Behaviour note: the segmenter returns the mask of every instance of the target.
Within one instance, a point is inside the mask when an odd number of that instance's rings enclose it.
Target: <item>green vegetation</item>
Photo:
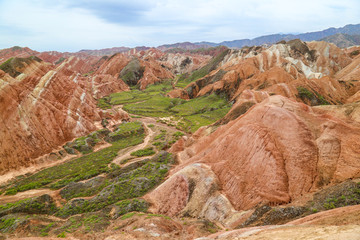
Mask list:
[[[153,96],[149,99],[144,101],[131,104],[125,105],[123,109],[128,112],[134,114],[153,117],[167,117],[173,115],[170,111],[171,108],[177,105],[185,102],[186,101],[176,98],[171,98],[165,97],[159,94],[154,96]]]
[[[127,147],[139,144],[143,141],[144,135],[144,130],[140,122],[132,122],[127,123],[121,124],[116,131],[115,137],[109,139],[112,140],[117,139],[113,142],[111,147],[105,148],[93,153],[88,154],[76,159],[71,160],[59,165],[45,169],[36,173],[17,182],[10,188],[6,189],[6,194],[15,194],[19,192],[45,187],[49,187],[53,189],[58,189],[64,187],[69,183],[89,179],[102,173],[109,172],[108,164],[117,156],[118,151]]]
[[[160,140],[158,139],[165,140],[166,134],[166,130],[162,130],[161,133],[156,136],[155,136],[154,140]]]
[[[149,205],[145,200],[141,199],[130,199],[132,200],[126,199],[128,200],[125,200],[115,203],[115,206],[119,208],[118,209],[116,212],[114,217],[112,218],[116,218],[127,213],[135,211],[138,212],[146,212],[149,206]]]
[[[55,63],[55,65],[61,64],[62,62],[66,60],[66,58],[62,57],[60,57]]]
[[[360,204],[360,183],[349,182],[345,182],[338,185],[329,188],[325,190],[325,194],[320,192],[314,195],[314,200],[311,207],[319,210],[320,211],[332,209],[345,206],[356,205]]]
[[[56,236],[59,238],[66,238],[66,236],[65,232],[63,232],[59,234]]]
[[[41,228],[40,235],[41,236],[43,237],[48,236],[48,234],[51,229],[54,225],[55,223],[53,222],[51,223],[50,223],[47,225],[42,229]]]
[[[217,232],[219,228],[213,223],[207,220],[205,220],[204,223],[204,228],[209,232],[212,234],[216,233]]]
[[[93,132],[86,136],[83,136],[74,140],[74,141],[66,143],[64,146],[65,151],[70,154],[76,154],[76,152],[81,152],[82,154],[86,154],[91,152],[93,151],[93,147],[98,143],[102,141],[107,137],[108,137],[111,132],[111,131],[105,128]],[[126,125],[131,125],[129,124],[123,124]],[[140,127],[141,129],[141,124]]]
[[[19,46],[15,46],[10,49],[13,51],[19,50],[23,49]]]
[[[226,100],[218,95],[213,94],[208,96],[196,98],[183,103],[183,104],[171,108],[171,112],[172,111],[176,113],[180,116],[186,116],[213,111],[213,110],[222,108],[227,106],[228,105]]]
[[[177,82],[176,86],[178,87],[182,87],[182,88],[186,86],[190,83],[199,79],[210,73],[212,71],[216,69],[216,68],[219,64],[229,52],[230,50],[228,49],[226,49],[223,51],[211,60],[208,64],[201,68],[195,71],[188,77],[185,75],[180,76],[180,77]]]
[[[171,218],[168,216],[160,214],[147,214],[147,217],[145,218],[158,217],[159,217],[170,220]]]
[[[355,50],[351,52],[350,55],[352,57],[356,56],[360,54],[360,51],[359,50]]]
[[[358,189],[354,188],[352,194],[346,195],[342,195],[339,197],[334,197],[326,199],[326,201],[323,205],[323,207],[327,210],[345,206],[354,205],[360,204],[360,185]]]
[[[182,132],[177,131],[177,132],[174,133],[173,136],[178,139],[179,138],[182,136],[186,135]]]
[[[319,105],[329,105],[330,103],[326,101],[324,97],[315,91],[314,90],[315,94],[307,89],[303,87],[299,86],[301,87],[297,87],[298,93],[300,98],[304,101],[308,101],[312,106]]]
[[[21,72],[24,68],[27,65],[34,61],[40,62],[43,61],[39,58],[35,56],[29,56],[31,57],[23,58],[11,58],[6,61],[0,65],[0,69],[9,74],[10,76],[15,77],[16,77],[21,74]]]
[[[96,194],[102,190],[105,187],[109,185],[109,182],[102,177],[96,177],[84,182],[86,183],[80,182],[74,182],[70,183],[60,191],[60,193],[61,197],[67,200],[74,199],[72,198],[85,197],[92,196]]]
[[[3,232],[8,232],[15,224],[18,219],[16,218],[10,217],[12,218],[1,218],[0,221],[0,231]]]
[[[108,134],[108,136],[104,139],[108,142],[115,142],[122,139],[133,136],[134,135],[144,134],[144,129],[141,122],[135,121],[137,122],[132,122],[124,123],[118,126],[112,133]]]
[[[143,156],[147,156],[154,155],[155,153],[155,152],[152,147],[149,147],[149,148],[138,150],[134,152],[131,153],[131,156],[141,157]]]
[[[122,216],[121,219],[122,220],[124,220],[130,218],[136,214],[136,212],[130,212],[132,213],[128,213]]]
[[[49,195],[43,195],[38,197],[25,199],[13,203],[9,203],[0,206],[0,216],[2,216],[6,215],[10,213],[31,213],[29,214],[37,213],[50,214],[54,213],[57,209],[52,199]]]
[[[231,108],[225,97],[222,97],[215,94],[210,95],[197,98],[186,101],[179,99],[172,99],[161,96],[155,96],[152,98],[139,103],[128,104],[124,106],[124,110],[125,110],[131,113],[147,116],[158,117],[165,117],[174,116],[177,120],[177,127],[183,130],[192,132],[196,131],[199,127],[211,124],[224,116]]]
[[[153,157],[152,159],[134,163],[135,169],[133,169],[130,165],[127,172],[123,169],[116,170],[112,175],[117,176],[110,185],[106,187],[97,195],[93,198],[88,200],[84,199],[76,199],[67,203],[56,215],[60,217],[68,217],[68,216],[80,213],[96,211],[101,209],[109,205],[126,199],[130,199],[143,196],[146,193],[161,182],[165,176],[172,163],[172,155],[164,152]]]
[[[135,58],[129,62],[128,65],[123,68],[120,73],[119,78],[120,78],[126,83],[130,86],[138,85],[137,84],[139,79],[140,80],[141,79],[145,70],[145,66],[141,66],[140,61],[136,58]]]
[[[100,99],[97,106],[102,106],[102,108],[110,108],[111,105],[124,105],[123,109],[129,113],[143,116],[156,117],[174,117],[175,122],[171,123],[182,130],[192,132],[196,131],[199,127],[211,124],[224,116],[228,112],[231,107],[225,96],[221,96],[214,94],[192,99],[187,101],[182,99],[165,97],[165,94],[172,89],[171,83],[165,83],[152,85],[143,91],[138,90],[134,90],[127,92],[114,93],[107,97]]]
[[[105,110],[107,109],[111,109],[112,106],[111,105],[108,101],[109,101],[109,98],[107,97],[103,97],[105,98],[98,99],[97,106],[98,107]]]

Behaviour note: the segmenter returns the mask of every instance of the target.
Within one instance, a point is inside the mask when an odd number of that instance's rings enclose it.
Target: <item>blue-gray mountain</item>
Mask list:
[[[282,40],[286,40],[286,41],[294,39],[300,39],[303,41],[309,41],[320,40],[333,35],[336,34],[360,35],[360,24],[350,24],[343,27],[337,28],[329,28],[325,30],[321,31],[311,32],[299,34],[274,34],[270,35],[262,36],[252,39],[245,39],[229,41],[224,41],[219,43],[205,42],[199,42],[194,44],[201,45],[205,44],[211,46],[217,46],[221,45],[226,46],[232,48],[240,48],[246,46],[260,45],[267,44],[273,44]]]

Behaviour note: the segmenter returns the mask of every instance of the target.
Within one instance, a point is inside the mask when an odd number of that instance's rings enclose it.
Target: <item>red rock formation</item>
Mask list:
[[[166,200],[170,202],[161,206],[173,206],[167,211],[171,214],[197,209],[189,205],[191,198],[183,209],[179,210],[183,205],[190,187],[184,189],[183,178],[185,170],[197,162],[209,167],[219,181],[220,190],[231,203],[236,210],[245,210],[250,209],[261,203],[276,204],[287,203],[324,185],[343,181],[350,178],[360,177],[360,164],[357,158],[360,153],[360,147],[357,142],[360,136],[360,124],[350,119],[346,121],[332,115],[328,110],[326,115],[321,107],[312,108],[304,104],[295,102],[280,96],[273,96],[253,107],[247,113],[219,128],[208,136],[182,139],[171,149],[177,152],[180,165],[172,171],[172,177],[150,194],[149,199],[156,199],[157,203]],[[205,202],[212,198],[214,193],[205,193]],[[174,196],[163,194],[169,191],[169,185],[174,190]],[[210,174],[206,174],[195,182],[204,182]],[[167,213],[165,208],[156,208],[158,212]],[[205,204],[201,204],[196,207],[202,209]],[[197,134],[205,134],[204,129]],[[199,212],[193,216],[200,216]]]
[[[32,50],[26,47],[22,48],[23,47],[13,46],[15,47],[0,50],[0,64],[4,62],[10,58],[17,57],[22,58],[26,58],[38,54],[38,52]]]
[[[35,158],[50,152],[67,141],[96,129],[96,122],[101,120],[101,111],[97,110],[94,95],[98,97],[115,91],[119,91],[127,88],[121,80],[117,80],[117,85],[112,78],[99,76],[91,78],[82,76],[79,72],[87,72],[90,68],[84,61],[75,57],[71,57],[56,68],[48,63],[35,61],[26,61],[21,74],[15,78],[1,72],[0,98],[1,102],[0,109],[0,118],[2,122],[0,132],[1,139],[0,148],[0,172],[3,173],[10,170],[30,165]]]
[[[278,94],[298,101],[302,101],[310,105],[319,104],[300,98],[298,88],[302,87],[312,92],[314,96],[320,96],[329,103],[344,103],[350,97],[359,90],[358,83],[349,83],[347,79],[355,79],[358,75],[358,58],[351,59],[346,51],[336,47],[335,45],[324,42],[315,42],[305,43],[298,40],[293,40],[285,44],[276,44],[266,49],[261,47],[245,48],[241,50],[232,50],[224,59],[218,68],[207,75],[190,84],[182,90],[177,89],[169,93],[169,96],[186,98],[192,98],[215,92],[219,92],[226,93],[230,99],[234,100],[238,99],[245,90],[264,91],[271,95]],[[354,97],[353,101],[359,97]]]

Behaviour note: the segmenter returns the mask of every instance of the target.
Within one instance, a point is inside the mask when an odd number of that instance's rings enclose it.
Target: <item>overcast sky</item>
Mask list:
[[[347,24],[355,24],[360,23],[360,0],[180,0],[92,0],[0,0],[0,49],[15,46],[27,46],[38,51],[56,50],[61,51],[77,51],[83,49],[96,49],[125,46],[131,47],[140,46],[157,46],[163,44],[190,41],[208,41],[217,42],[247,38],[253,38],[263,35],[278,33],[298,33],[322,30],[331,27],[341,27]]]

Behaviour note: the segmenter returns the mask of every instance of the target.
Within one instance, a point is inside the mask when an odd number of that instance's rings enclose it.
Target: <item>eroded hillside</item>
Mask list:
[[[46,236],[85,239],[189,239],[208,236],[204,239],[260,239],[276,235],[285,240],[288,233],[298,234],[308,239],[317,231],[322,231],[322,237],[327,238],[333,233],[345,237],[355,237],[359,229],[360,180],[360,107],[359,56],[357,47],[342,49],[326,42],[306,42],[293,40],[266,47],[248,47],[238,50],[218,48],[162,52],[158,49],[133,49],[109,56],[101,56],[101,50],[91,55],[84,51],[76,53],[36,52],[29,49],[16,48],[1,50],[2,63],[0,67],[0,116],[2,120],[0,150],[2,180],[0,202],[0,229],[4,237]],[[304,230],[300,234],[298,225]]]

